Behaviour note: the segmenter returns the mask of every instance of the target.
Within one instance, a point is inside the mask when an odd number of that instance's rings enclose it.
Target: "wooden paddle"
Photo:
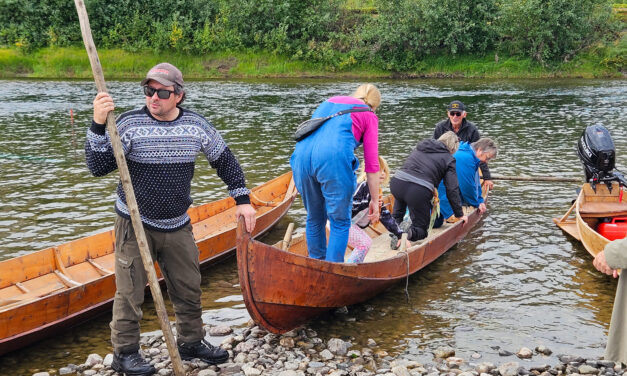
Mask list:
[[[508,176],[492,175],[490,179],[493,180],[500,180],[523,181],[529,181],[552,182],[566,182],[583,183],[583,179],[571,178],[547,177],[543,177],[537,176],[533,177],[515,176]]]
[[[126,199],[144,267],[148,278],[149,284],[161,326],[171,358],[174,374],[178,376],[184,376],[185,373],[176,342],[173,335],[152,259],[141,220],[121,142],[116,126],[114,114],[112,110],[107,116],[107,127],[121,180]],[[77,9],[83,39],[89,58],[98,92],[107,92],[105,81],[95,45],[92,36],[87,12],[83,0],[75,0],[75,5]]]

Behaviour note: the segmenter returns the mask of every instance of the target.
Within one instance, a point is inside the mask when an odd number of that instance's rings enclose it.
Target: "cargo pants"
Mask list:
[[[173,232],[161,232],[144,228],[147,240],[153,259],[157,261],[165,280],[169,297],[173,304],[175,312],[178,344],[200,341],[205,336],[201,316],[201,276],[199,268],[199,253],[193,238],[191,223],[181,229]],[[110,324],[112,344],[116,353],[129,353],[139,351],[140,323],[142,316],[141,306],[143,302],[147,281],[132,223],[129,219],[118,216],[115,222],[115,262],[116,292],[114,298],[112,320]]]

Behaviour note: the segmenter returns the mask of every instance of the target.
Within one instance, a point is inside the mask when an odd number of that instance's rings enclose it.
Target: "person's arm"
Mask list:
[[[351,218],[369,207],[370,197],[369,188],[366,181],[364,181],[359,184],[357,189],[353,197],[352,207],[352,211]]]
[[[487,163],[483,162],[481,162],[479,166],[479,169],[480,167],[482,173],[482,177],[484,180],[485,181],[490,180],[488,181],[492,182],[491,178],[491,174]]]
[[[400,239],[402,234],[402,231],[399,226],[394,219],[388,209],[384,207],[381,211],[380,221],[389,232],[393,234]]]
[[[456,169],[456,163],[454,159],[447,165],[447,170],[444,177],[444,186],[445,184],[447,198],[450,205],[453,210],[454,214],[458,219],[464,217],[463,210],[461,203],[461,198],[459,184]]]
[[[617,269],[627,269],[627,238],[617,240],[613,241],[607,244],[604,250],[606,257],[607,262],[612,268]]]
[[[111,142],[106,131],[106,122],[107,114],[115,108],[112,97],[107,93],[98,93],[93,102],[93,117],[91,127],[87,130],[85,146],[85,156],[87,166],[93,176],[103,176],[117,169],[117,163],[112,149]]]
[[[627,249],[627,238],[613,241],[607,244],[603,251],[597,254],[593,262],[593,264],[597,270],[608,275],[611,275],[615,278],[619,277],[617,269],[623,269],[627,268],[627,252],[624,251]]]
[[[491,178],[491,174],[487,162],[481,162],[479,167],[480,167],[482,173],[482,177],[487,188],[491,190],[494,184]],[[469,143],[472,143],[480,139],[480,134],[477,127],[471,123],[473,127]]]
[[[437,140],[444,132],[444,127],[442,126],[442,122],[441,122],[437,124],[436,125],[434,130],[433,139]]]
[[[369,220],[373,223],[379,220],[380,213],[379,206],[379,171],[371,173],[367,172],[367,182],[371,198],[369,205],[368,216]]]
[[[368,186],[371,198],[369,205],[368,218],[373,223],[379,220],[379,176],[378,149],[378,117],[373,112],[359,112],[351,114],[353,125],[353,134],[357,140],[363,140],[364,154],[364,169],[366,173]]]
[[[244,217],[246,226],[248,232],[253,232],[256,221],[256,211],[250,204],[250,198],[249,196],[250,190],[246,188],[244,173],[240,165],[235,157],[226,145],[221,154],[214,160],[209,163],[214,168],[221,179],[227,186],[230,195],[236,202],[236,218]]]
[[[483,198],[481,195],[481,187],[479,181],[478,174],[476,170],[477,167],[472,168],[468,165],[468,169],[460,170],[460,174],[458,174],[459,180],[459,186],[462,198],[464,202],[473,207],[478,208],[481,203],[483,203]]]

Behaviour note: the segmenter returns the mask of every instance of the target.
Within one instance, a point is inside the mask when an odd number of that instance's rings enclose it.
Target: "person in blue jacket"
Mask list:
[[[320,104],[311,118],[327,117],[342,111],[354,109],[365,109],[360,112],[347,113],[333,117],[325,122],[316,130],[305,138],[298,141],[290,160],[295,184],[300,194],[307,212],[306,227],[306,235],[309,257],[334,262],[343,262],[348,241],[351,218],[352,198],[356,188],[356,171],[360,163],[353,152],[362,142],[364,146],[364,161],[367,183],[371,198],[368,208],[368,217],[373,223],[379,220],[379,173],[378,150],[378,118],[374,112],[381,103],[380,91],[373,84],[363,84],[350,96],[339,96],[333,97]],[[325,225],[328,219],[330,223],[330,232],[327,246]]]
[[[484,163],[496,157],[497,153],[497,146],[495,142],[488,138],[482,138],[473,143],[461,142],[458,150],[454,155],[456,162],[456,169],[460,193],[463,205],[470,206],[478,208],[481,213],[485,212],[486,208],[482,194],[482,189],[479,177],[478,170],[481,163]],[[439,227],[447,219],[453,215],[453,211],[446,195],[446,190],[441,181],[438,188],[438,192],[440,201],[440,218],[435,222],[435,227]]]

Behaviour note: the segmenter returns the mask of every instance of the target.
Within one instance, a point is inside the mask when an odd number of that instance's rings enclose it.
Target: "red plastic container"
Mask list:
[[[613,217],[610,222],[602,222],[597,225],[597,232],[609,240],[613,240],[622,239],[627,236],[627,217]]]

